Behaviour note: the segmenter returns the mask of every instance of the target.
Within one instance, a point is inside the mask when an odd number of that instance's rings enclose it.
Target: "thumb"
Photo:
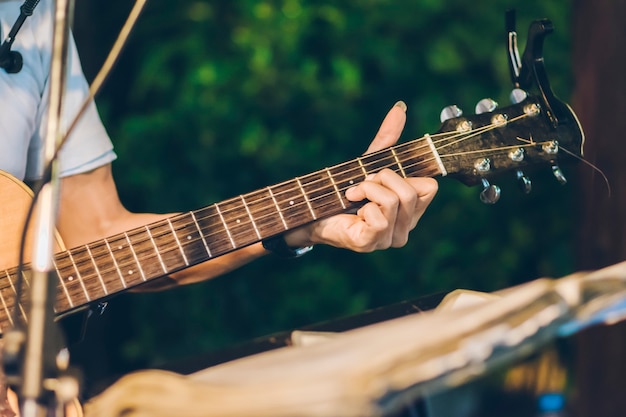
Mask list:
[[[377,133],[365,153],[371,153],[386,148],[395,144],[400,136],[406,121],[406,113],[407,105],[402,101],[397,101],[389,111],[383,121]]]

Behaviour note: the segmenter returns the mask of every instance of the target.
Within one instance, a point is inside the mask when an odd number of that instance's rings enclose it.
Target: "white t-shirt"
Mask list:
[[[4,69],[0,69],[0,169],[10,173],[20,179],[36,179],[41,175],[43,156],[43,138],[46,134],[49,90],[49,77],[54,9],[52,0],[42,0],[17,34],[11,50],[21,52],[23,59],[23,68],[18,74],[8,74]],[[111,141],[103,126],[93,101],[60,152],[60,175],[65,176],[85,172],[110,162],[116,158]],[[65,130],[70,125],[88,93],[88,85],[84,77],[75,45],[72,38],[68,54],[68,72],[62,124]],[[0,0],[0,22],[3,43],[18,16],[22,1]]]

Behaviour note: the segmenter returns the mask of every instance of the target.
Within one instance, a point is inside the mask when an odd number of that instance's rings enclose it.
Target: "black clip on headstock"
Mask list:
[[[554,105],[558,101],[555,97],[550,85],[544,65],[543,48],[545,37],[554,31],[554,27],[551,21],[547,19],[536,20],[531,23],[529,30],[526,47],[523,55],[520,61],[519,53],[517,47],[517,35],[515,27],[515,10],[508,10],[505,15],[506,27],[508,38],[507,44],[509,59],[509,64],[512,81],[515,87],[525,91],[529,90],[534,84],[538,88],[546,107],[545,109],[554,127],[558,126],[558,116],[553,109]]]
[[[510,96],[513,102],[518,103],[526,99],[527,93],[534,85],[538,90],[544,112],[553,128],[559,130],[567,129],[578,133],[577,141],[580,145],[580,149],[575,150],[578,155],[582,155],[582,147],[584,140],[584,136],[578,120],[570,107],[555,96],[550,85],[544,63],[543,48],[545,37],[554,31],[554,27],[550,19],[542,19],[533,21],[529,28],[526,47],[521,59],[517,47],[516,19],[514,10],[507,10],[505,17],[505,22],[507,34],[507,49],[509,60],[509,67],[512,81],[515,88]],[[552,167],[553,174],[560,183],[565,184],[567,180],[555,162]]]

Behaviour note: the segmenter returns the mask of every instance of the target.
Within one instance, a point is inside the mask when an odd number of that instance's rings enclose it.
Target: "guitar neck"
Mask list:
[[[196,210],[184,213],[82,246],[58,253],[54,257],[54,264],[59,280],[55,307],[58,314],[66,313],[125,290],[225,254],[314,221],[352,209],[359,204],[345,199],[345,191],[365,179],[367,175],[388,167],[404,177],[419,176],[435,176],[445,172],[430,138],[426,137],[373,153],[287,181]],[[11,313],[15,302],[17,272],[16,268],[5,271],[0,288],[0,328],[12,325]],[[30,272],[27,265],[23,274],[24,281],[29,285]],[[26,317],[24,308],[19,305],[21,317]]]

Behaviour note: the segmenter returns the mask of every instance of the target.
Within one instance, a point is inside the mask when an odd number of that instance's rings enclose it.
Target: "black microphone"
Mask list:
[[[27,17],[32,15],[35,8],[40,0],[26,0],[20,8],[20,14],[8,35],[8,37],[0,47],[0,67],[4,69],[7,73],[17,73],[23,68],[23,60],[22,56],[19,52],[10,50],[17,34]]]
[[[23,65],[23,60],[22,56],[19,52],[11,50],[7,48],[7,50],[0,53],[0,67],[4,69],[7,73],[11,74],[18,73],[22,69]]]

